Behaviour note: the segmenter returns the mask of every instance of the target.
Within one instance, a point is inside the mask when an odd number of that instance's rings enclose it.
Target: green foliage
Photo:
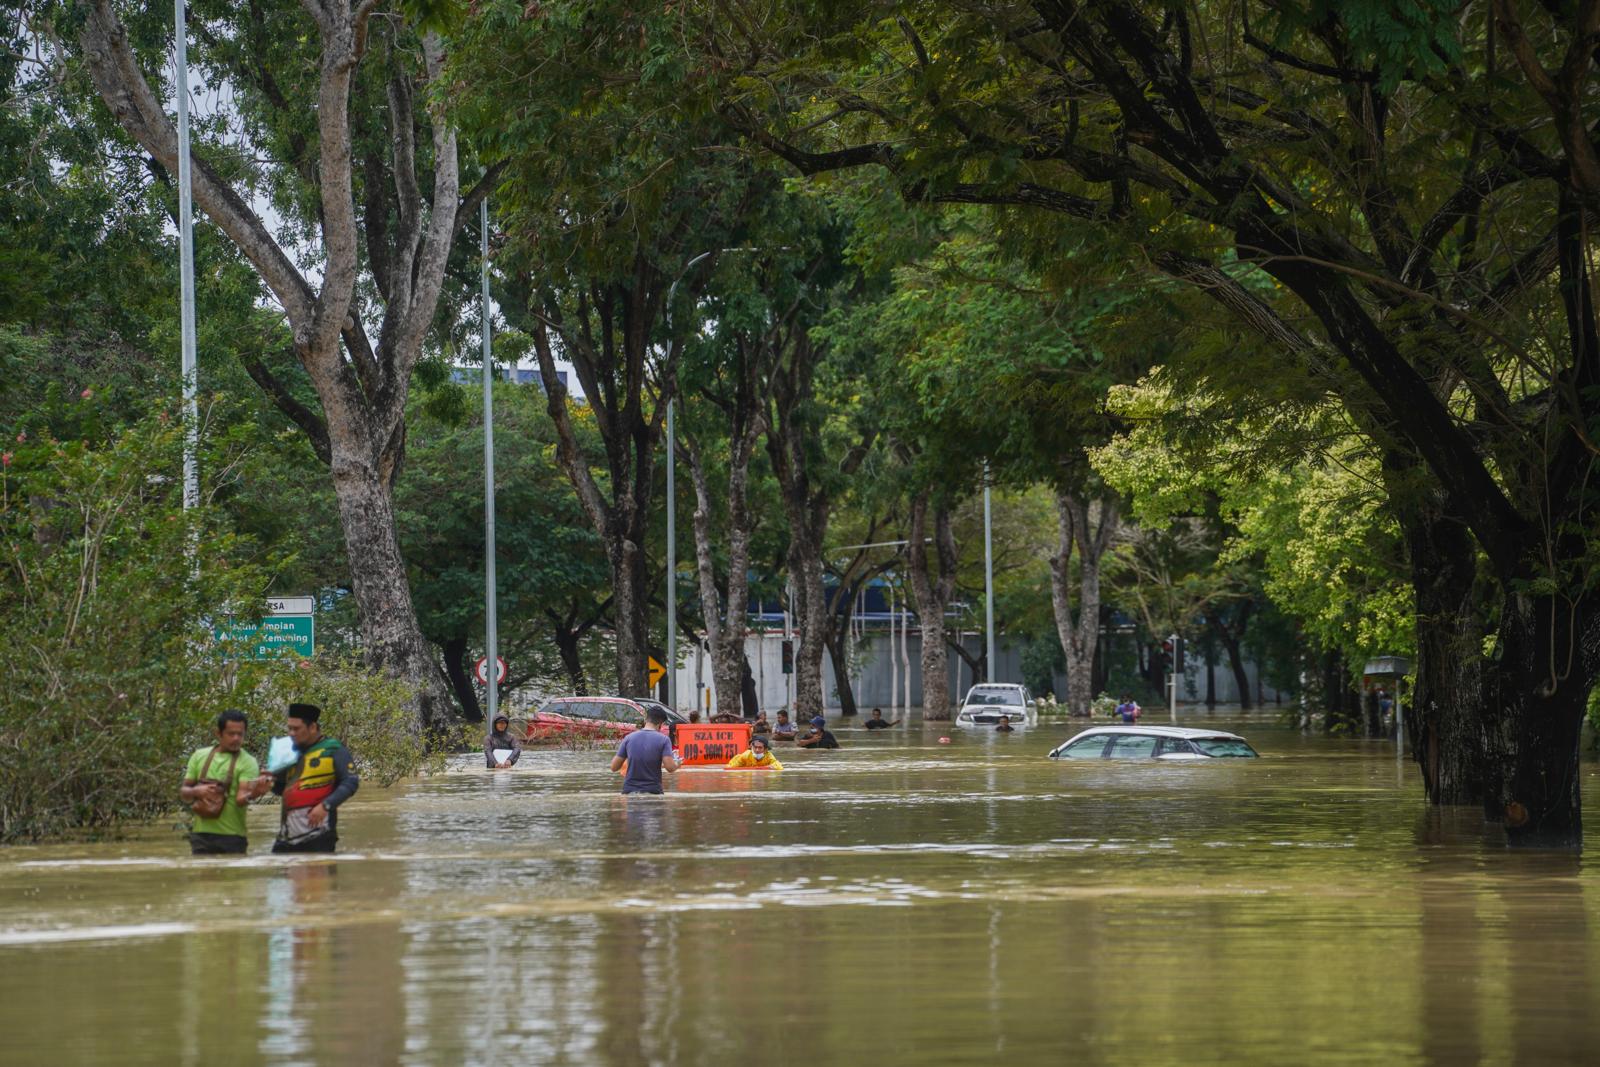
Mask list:
[[[324,733],[349,747],[364,785],[387,787],[402,778],[441,769],[447,751],[460,739],[449,735],[429,737],[418,734],[413,708],[414,692],[404,681],[368,671],[355,656],[326,655],[305,659],[290,656],[277,661],[238,664],[232,703],[250,713],[252,724],[251,747],[264,754],[269,736],[281,732],[287,705],[292,702],[312,703],[324,709],[319,722]]]
[[[203,732],[205,722],[228,703],[219,657],[202,620],[225,604],[257,602],[267,576],[251,545],[224,528],[215,509],[182,510],[175,472],[181,469],[179,427],[163,414],[117,433],[105,442],[64,441],[17,432],[7,443],[0,487],[0,671],[7,683],[0,690],[0,840],[51,835],[74,829],[100,829],[161,813],[173,804],[180,759]],[[190,545],[203,565],[190,571]]]

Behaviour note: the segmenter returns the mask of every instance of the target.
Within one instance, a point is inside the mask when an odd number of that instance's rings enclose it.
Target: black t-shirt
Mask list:
[[[864,725],[867,730],[883,729],[889,728],[891,725],[887,720],[877,719],[868,719]]]
[[[830,731],[824,728],[819,730],[822,739],[807,747],[823,749],[838,749],[840,746],[834,734]]]

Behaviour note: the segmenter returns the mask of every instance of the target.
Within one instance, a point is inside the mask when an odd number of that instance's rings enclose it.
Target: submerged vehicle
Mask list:
[[[1023,685],[996,683],[984,683],[971,687],[955,721],[958,726],[993,728],[1004,717],[1013,727],[1037,725],[1037,713],[1027,689]]]
[[[1051,751],[1049,759],[1094,759],[1192,761],[1223,758],[1256,758],[1259,754],[1239,735],[1212,729],[1152,726],[1105,726],[1086,729]]]
[[[657,707],[666,712],[670,725],[688,723],[686,717],[653,700],[605,696],[601,697],[563,697],[550,700],[527,719],[526,738],[531,741],[544,739],[621,737],[644,726],[646,708]]]

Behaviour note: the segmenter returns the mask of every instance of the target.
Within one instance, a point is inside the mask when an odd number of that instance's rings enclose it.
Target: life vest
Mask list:
[[[283,807],[288,810],[313,807],[328,797],[337,785],[334,757],[334,752],[341,747],[337,739],[323,738],[302,753],[299,761],[291,771],[283,795]]]

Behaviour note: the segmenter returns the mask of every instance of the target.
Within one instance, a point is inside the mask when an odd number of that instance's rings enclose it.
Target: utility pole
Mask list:
[[[481,318],[482,378],[484,413],[485,503],[485,599],[486,633],[485,663],[488,722],[492,732],[498,710],[498,659],[495,500],[495,473],[493,427],[493,374],[490,309],[488,210],[486,197],[480,204]]]
[[[186,510],[199,505],[197,458],[197,440],[198,428],[195,287],[193,255],[192,200],[188,95],[185,0],[175,0],[175,56],[177,105],[180,265],[180,301],[181,363],[185,436],[183,468],[183,505]]]
[[[996,679],[996,642],[994,618],[994,590],[992,532],[992,511],[989,463],[985,460],[983,498],[984,518],[985,578],[986,681],[993,683]]]

